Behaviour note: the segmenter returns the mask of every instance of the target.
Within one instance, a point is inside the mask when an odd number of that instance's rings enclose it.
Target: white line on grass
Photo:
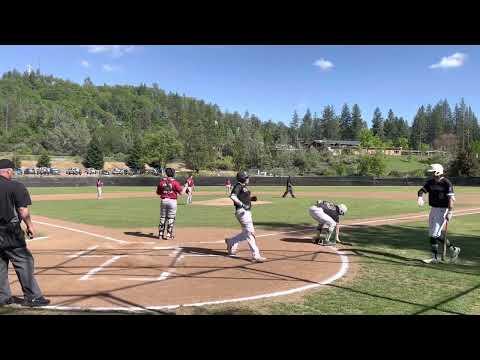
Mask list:
[[[110,265],[119,259],[126,256],[127,255],[117,255],[119,256],[115,256],[108,260],[104,263],[98,267],[90,270],[90,271],[79,279],[81,281],[89,280],[92,276],[102,270],[106,267]]]
[[[39,224],[56,228],[58,228],[75,232],[80,233],[99,238],[125,244],[130,243],[127,241],[117,239],[107,236],[97,234],[81,230],[68,227],[61,226],[39,221],[32,221],[35,223]]]

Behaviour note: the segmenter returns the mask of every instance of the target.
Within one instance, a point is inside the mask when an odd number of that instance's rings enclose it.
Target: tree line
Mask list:
[[[303,116],[294,111],[289,124],[272,120],[263,121],[254,114],[224,111],[214,104],[176,93],[163,91],[158,84],[95,86],[89,77],[79,84],[35,71],[22,73],[14,69],[3,74],[0,80],[0,151],[21,154],[37,154],[78,155],[84,158],[96,158],[95,151],[88,150],[94,146],[104,155],[137,167],[145,163],[161,167],[174,158],[183,158],[191,169],[225,169],[281,167],[300,160],[277,149],[278,144],[296,147],[315,139],[360,140],[364,146],[399,146],[417,149],[429,148],[450,150],[468,146],[480,141],[480,133],[477,119],[471,108],[462,100],[451,109],[446,99],[435,105],[421,105],[410,127],[407,119],[396,116],[390,108],[385,118],[379,108],[375,109],[370,130],[357,103],[351,107],[346,103],[337,114],[333,106],[325,106],[319,114],[308,109]]]

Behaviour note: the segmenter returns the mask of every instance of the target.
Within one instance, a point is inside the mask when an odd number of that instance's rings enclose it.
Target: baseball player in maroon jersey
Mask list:
[[[230,196],[231,190],[231,182],[230,178],[227,178],[225,182],[226,192],[227,196]]]
[[[191,204],[192,203],[192,199],[193,193],[195,187],[193,177],[192,173],[187,179],[185,185],[187,196],[187,204]]]
[[[103,186],[104,185],[102,180],[99,177],[96,182],[97,196],[97,200],[101,199],[102,198],[102,194]]]
[[[177,207],[177,197],[184,194],[186,189],[176,180],[174,179],[175,173],[175,169],[170,168],[165,169],[166,175],[158,184],[156,192],[161,198],[160,214],[159,233],[158,238],[166,240],[174,238],[174,229]]]

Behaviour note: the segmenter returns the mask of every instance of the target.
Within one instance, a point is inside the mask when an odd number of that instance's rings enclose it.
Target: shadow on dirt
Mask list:
[[[158,236],[152,233],[148,233],[148,234],[137,231],[138,232],[124,232],[125,235],[146,238],[158,239]]]

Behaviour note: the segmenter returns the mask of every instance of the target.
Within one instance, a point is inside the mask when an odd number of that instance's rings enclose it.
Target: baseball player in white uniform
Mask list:
[[[231,238],[225,239],[227,250],[229,256],[235,256],[239,243],[246,240],[252,253],[252,260],[256,262],[262,262],[266,260],[266,258],[262,257],[256,242],[255,233],[251,210],[251,201],[257,201],[256,197],[251,197],[251,194],[247,186],[249,182],[249,175],[244,171],[242,171],[237,174],[237,183],[233,188],[230,197],[235,205],[235,215],[241,226],[242,232]]]
[[[429,232],[432,255],[432,259],[426,262],[433,263],[437,263],[441,260],[438,255],[439,242],[443,244],[444,240],[441,235],[447,223],[451,221],[453,214],[453,204],[455,200],[455,195],[452,183],[444,176],[444,170],[442,164],[431,164],[428,172],[432,173],[433,177],[427,181],[423,187],[417,192],[418,198],[417,202],[419,206],[424,206],[423,194],[429,193],[429,204],[431,207],[429,218]],[[447,246],[449,251],[449,255],[452,261],[457,260],[461,248],[453,246],[451,242],[447,240]]]
[[[337,205],[331,202],[322,200],[318,200],[315,205],[311,206],[309,209],[310,216],[319,223],[317,235],[313,238],[313,242],[316,244],[326,245],[324,246],[334,245],[341,242],[339,238],[339,226],[340,216],[346,215],[347,209],[346,205],[342,204]],[[327,228],[327,232],[324,239],[320,242],[323,228]],[[336,229],[335,239],[334,241],[330,241],[331,236]]]

